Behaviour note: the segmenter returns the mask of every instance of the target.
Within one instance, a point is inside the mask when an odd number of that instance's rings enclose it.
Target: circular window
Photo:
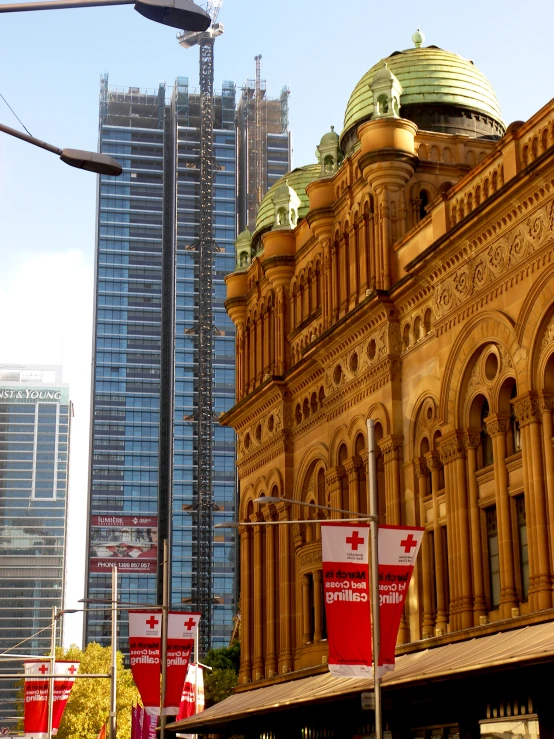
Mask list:
[[[376,343],[374,339],[372,339],[369,343],[367,351],[368,356],[371,361],[375,358],[376,352]]]
[[[356,373],[358,369],[358,357],[357,353],[355,353],[351,356],[350,361],[350,370],[354,373]]]
[[[273,432],[275,423],[273,414],[271,415],[268,420],[268,430],[271,432]]]
[[[335,368],[333,376],[334,384],[339,385],[342,379],[342,369],[341,365],[337,365]]]
[[[257,442],[260,442],[262,437],[262,431],[261,424],[258,424],[256,428],[255,435]]]
[[[499,363],[498,358],[494,352],[490,352],[485,361],[485,373],[486,379],[490,382],[494,380],[498,372]]]

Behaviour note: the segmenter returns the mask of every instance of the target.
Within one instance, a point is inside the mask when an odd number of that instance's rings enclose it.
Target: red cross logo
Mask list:
[[[42,673],[43,675],[48,672],[48,667],[44,664],[42,664],[38,669],[38,671]]]
[[[188,631],[192,630],[196,624],[196,620],[194,619],[195,618],[189,617],[188,621],[184,622],[184,625]]]
[[[411,533],[410,533],[407,539],[401,541],[400,546],[404,547],[404,551],[406,554],[410,554],[412,549],[417,546],[417,540],[414,539]]]
[[[151,629],[155,628],[155,626],[160,622],[156,619],[155,618],[153,614],[150,618],[151,619],[146,620],[146,623],[149,627]]]
[[[73,665],[71,665],[69,669],[68,667],[68,673],[72,674],[73,675],[77,670],[77,668]]]
[[[346,543],[350,544],[353,551],[358,551],[358,545],[364,544],[365,539],[359,536],[359,532],[356,530],[352,532],[352,536],[346,538]]]

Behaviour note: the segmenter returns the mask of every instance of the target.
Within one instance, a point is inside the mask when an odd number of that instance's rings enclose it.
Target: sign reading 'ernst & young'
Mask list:
[[[62,393],[60,390],[51,388],[40,389],[34,388],[26,388],[22,389],[16,388],[4,388],[0,387],[0,400],[16,400],[33,401],[37,400],[41,401],[60,402],[62,399]]]

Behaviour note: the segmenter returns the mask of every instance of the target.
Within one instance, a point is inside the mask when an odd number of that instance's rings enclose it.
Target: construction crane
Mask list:
[[[199,240],[198,371],[197,413],[198,469],[196,512],[197,542],[197,562],[195,602],[196,607],[201,613],[199,648],[202,657],[211,647],[213,591],[212,580],[213,502],[212,465],[212,425],[214,420],[212,391],[213,371],[213,325],[212,286],[214,243],[212,230],[214,163],[213,140],[213,120],[214,40],[223,33],[223,25],[216,22],[223,0],[208,0],[206,11],[211,17],[211,24],[205,32],[185,31],[177,35],[178,42],[184,49],[199,45],[200,66],[199,71],[201,120],[200,125],[200,217]]]

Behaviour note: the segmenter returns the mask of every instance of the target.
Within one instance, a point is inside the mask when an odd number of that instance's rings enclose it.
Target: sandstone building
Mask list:
[[[327,644],[322,588],[319,516],[291,502],[297,500],[366,513],[367,417],[375,420],[378,445],[379,516],[384,524],[422,525],[426,531],[399,634],[397,668],[384,682],[386,729],[395,737],[554,736],[554,714],[546,686],[554,655],[554,450],[554,101],[526,121],[505,126],[493,88],[471,61],[429,45],[416,32],[413,47],[380,61],[360,80],[350,99],[341,136],[330,130],[319,142],[319,163],[295,169],[269,191],[261,205],[254,233],[238,236],[236,270],[227,277],[227,309],[237,329],[236,405],[220,419],[237,431],[241,522],[300,521],[291,525],[244,526],[239,530],[241,558],[241,666],[238,692],[189,726],[251,737],[362,737],[372,733],[372,711],[361,711],[360,692],[371,689],[371,681],[333,678],[326,671]],[[254,502],[263,495],[283,498],[277,505]]]

